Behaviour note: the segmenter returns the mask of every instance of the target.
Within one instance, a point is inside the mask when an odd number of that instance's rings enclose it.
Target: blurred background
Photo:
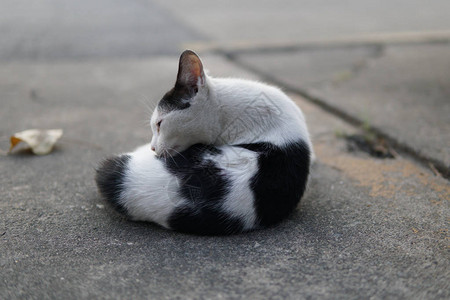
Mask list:
[[[0,299],[41,299],[120,298],[126,299],[201,298],[297,299],[301,296],[314,299],[406,298],[449,299],[448,213],[450,192],[448,182],[442,176],[450,178],[450,0],[296,0],[292,1],[242,0],[213,1],[147,0],[0,0]],[[262,80],[282,87],[304,110],[318,158],[313,168],[310,187],[299,208],[289,220],[272,229],[224,238],[181,235],[146,223],[130,222],[113,213],[99,196],[94,181],[95,167],[107,156],[127,151],[150,141],[149,117],[156,102],[174,85],[180,52],[188,47],[198,53],[212,76],[231,76]],[[20,150],[6,156],[11,134],[31,128],[64,129],[64,134],[51,154],[37,157]],[[343,132],[368,134],[368,128],[395,145],[401,157],[382,160],[357,151],[349,152]]]
[[[436,165],[444,173],[448,171],[450,162],[450,0],[399,0],[387,1],[365,0],[264,1],[242,0],[237,1],[125,0],[72,1],[50,0],[30,1],[2,0],[0,14],[0,71],[3,79],[0,88],[1,101],[12,108],[27,94],[36,101],[51,101],[43,94],[58,91],[58,104],[64,103],[77,92],[91,86],[111,85],[104,78],[112,79],[120,70],[100,70],[91,64],[99,61],[111,66],[115,63],[123,63],[123,67],[164,60],[175,61],[183,49],[191,48],[208,60],[208,56],[219,58],[207,65],[214,75],[238,76],[263,79],[312,99],[344,117],[377,129],[407,150]],[[121,97],[146,99],[151,108],[171,83],[175,67],[163,64],[156,71],[149,67],[127,77],[116,78],[115,89],[108,89],[112,94],[121,85],[132,87],[127,81],[134,82],[133,94],[122,94],[108,104],[117,106]],[[82,98],[90,98],[86,105],[94,109],[105,104],[104,100],[94,100],[94,93],[76,97],[79,105],[84,105]],[[86,75],[95,76],[87,82],[70,82],[82,68]],[[67,64],[59,72],[53,80],[47,71],[57,64]],[[137,88],[136,81],[151,87],[151,91]],[[57,81],[66,78],[64,89]],[[22,109],[23,116],[17,118],[31,120]],[[40,123],[14,127],[22,127],[44,125]],[[4,120],[9,110],[3,110]],[[47,83],[54,88],[44,87]],[[238,66],[238,70],[229,67]]]
[[[254,43],[296,42],[383,33],[425,32],[450,29],[450,2],[443,0],[397,0],[387,1],[365,0],[352,0],[334,1],[330,0],[268,1],[240,0],[223,1],[103,0],[91,1],[45,0],[35,1],[13,0],[1,0],[0,31],[2,38],[0,45],[0,60],[46,60],[91,59],[114,57],[142,57],[161,54],[177,54],[184,43],[200,42],[219,42],[225,44],[243,42],[250,45]]]

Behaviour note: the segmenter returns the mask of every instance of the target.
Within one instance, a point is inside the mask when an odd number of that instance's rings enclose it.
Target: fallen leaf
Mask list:
[[[56,143],[61,137],[63,133],[62,129],[43,130],[37,129],[30,129],[14,134],[10,139],[11,146],[10,147],[9,152],[11,152],[15,146],[21,142],[25,142],[31,149],[34,154],[39,155],[45,155],[51,152],[53,148]]]

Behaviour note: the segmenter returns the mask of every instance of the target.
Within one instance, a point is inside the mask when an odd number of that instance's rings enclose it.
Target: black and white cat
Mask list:
[[[244,80],[212,78],[205,73],[201,60],[193,51],[185,50],[180,58],[176,84],[159,102],[151,118],[151,126],[153,133],[151,144],[143,146],[132,152],[107,159],[98,168],[96,178],[99,192],[116,210],[133,220],[154,222],[170,229],[197,234],[231,234],[270,226],[279,222],[289,215],[296,207],[305,190],[310,168],[312,148],[303,114],[299,108],[279,89],[262,83]]]

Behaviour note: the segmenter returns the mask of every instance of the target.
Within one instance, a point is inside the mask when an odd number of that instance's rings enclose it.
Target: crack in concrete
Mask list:
[[[303,97],[310,102],[320,107],[326,111],[340,118],[350,124],[362,128],[367,126],[365,120],[353,115],[342,109],[336,106],[331,105],[319,97],[303,88],[300,88],[287,83],[266,72],[262,71],[239,59],[239,55],[244,52],[241,50],[236,51],[220,50],[216,49],[214,52],[225,57],[228,61],[257,75],[263,80],[272,83],[281,87],[287,92],[299,95]],[[431,170],[436,169],[445,179],[450,180],[450,166],[446,166],[443,162],[418,152],[412,147],[404,143],[399,141],[394,137],[379,128],[371,126],[370,130],[376,137],[384,139],[393,147],[396,152],[406,155],[420,164],[424,167]],[[386,44],[380,43],[370,45],[376,47],[374,52],[369,59],[380,59],[383,55]],[[359,73],[368,65],[368,59],[363,65],[353,67],[353,73]],[[427,44],[441,42],[450,43],[450,40],[446,39],[442,41],[422,42]],[[353,45],[341,45],[338,47],[360,47],[364,45],[351,44]],[[256,47],[252,53],[262,53],[259,51],[268,51]],[[280,51],[290,51],[299,48],[281,48]],[[318,47],[312,47],[308,50],[320,49]],[[247,49],[244,51],[251,51],[251,49]],[[275,49],[270,49],[270,51],[275,51]]]
[[[371,61],[373,61],[382,58],[384,54],[385,50],[385,45],[379,44],[375,45],[373,45],[372,48],[373,52],[369,53],[368,57],[363,60],[358,64],[354,64],[351,68],[352,79],[353,78],[354,78],[365,69],[367,68]]]

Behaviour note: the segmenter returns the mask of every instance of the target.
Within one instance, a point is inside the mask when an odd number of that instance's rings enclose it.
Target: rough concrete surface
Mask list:
[[[420,0],[394,0],[390,1],[354,0],[337,1],[323,0],[316,1],[306,0],[259,1],[249,0],[213,1],[198,0],[192,1],[174,0],[170,1],[156,0],[160,5],[166,8],[192,28],[203,33],[211,40],[222,42],[226,44],[233,41],[242,41],[248,43],[254,41],[264,41],[269,42],[303,41],[313,39],[331,39],[341,35],[351,36],[361,34],[385,32],[395,32],[450,29],[449,13],[450,9],[450,3],[445,0],[430,0],[425,2]]]
[[[0,299],[362,299],[450,299],[449,235],[450,187],[448,181],[417,164],[411,158],[398,155],[393,159],[376,159],[360,151],[349,152],[344,136],[359,131],[296,95],[291,95],[305,112],[317,155],[308,190],[299,207],[289,219],[274,228],[226,237],[202,237],[171,232],[152,224],[125,221],[99,198],[94,182],[94,168],[103,157],[133,149],[150,140],[149,115],[155,103],[175,80],[178,54],[185,43],[216,42],[233,45],[235,41],[244,40],[250,51],[239,60],[256,68],[259,74],[240,67],[219,55],[200,53],[212,75],[257,79],[268,72],[281,83],[320,92],[328,103],[344,107],[352,114],[366,113],[366,105],[370,104],[369,121],[395,133],[398,139],[409,141],[431,153],[448,153],[448,123],[448,50],[446,44],[395,46],[360,45],[344,49],[318,49],[304,52],[274,51],[263,54],[250,46],[255,42],[294,42],[380,32],[443,30],[450,28],[449,2],[445,0],[419,1],[394,0],[388,4],[374,1],[288,1],[276,2],[247,0],[222,3],[207,1],[68,1],[47,0],[39,2],[0,0],[0,11]],[[65,133],[51,154],[39,157],[22,148],[6,156],[10,134],[29,128],[62,128]]]
[[[354,129],[297,98],[307,115],[318,157],[307,194],[298,210],[284,223],[268,230],[227,237],[197,237],[167,231],[151,224],[130,222],[119,217],[100,200],[93,182],[94,167],[101,158],[110,154],[129,150],[149,140],[149,130],[145,123],[145,103],[151,105],[173,82],[177,58],[163,58],[139,61],[72,64],[13,64],[0,72],[0,93],[8,112],[1,115],[2,124],[1,137],[14,130],[38,126],[51,128],[62,127],[66,133],[54,153],[39,158],[24,151],[2,158],[1,242],[0,247],[2,272],[0,284],[0,298],[189,298],[359,298],[364,297],[387,298],[448,298],[449,257],[448,244],[449,187],[447,182],[407,160],[376,160],[364,155],[346,153],[344,142],[336,137],[336,130],[352,133]],[[211,71],[226,62],[217,57],[205,58]],[[230,66],[228,72],[246,74]],[[3,138],[1,149],[7,148],[7,141]],[[37,89],[36,96],[30,96],[33,88]]]
[[[397,142],[409,146],[422,157],[429,158],[442,163],[446,168],[450,169],[450,80],[450,43],[443,44],[383,45],[373,45],[316,49],[308,51],[297,51],[289,52],[246,54],[238,55],[239,60],[256,70],[275,78],[288,86],[304,90],[333,107],[337,108],[394,138]]]
[[[170,54],[178,55],[180,43],[205,40],[201,34],[179,22],[172,14],[153,1],[108,1],[104,0],[90,1],[50,0],[30,1],[1,0],[0,6],[0,31],[2,38],[0,45],[0,60],[54,61],[70,60],[103,59],[110,57],[144,57],[155,54],[164,55]]]

